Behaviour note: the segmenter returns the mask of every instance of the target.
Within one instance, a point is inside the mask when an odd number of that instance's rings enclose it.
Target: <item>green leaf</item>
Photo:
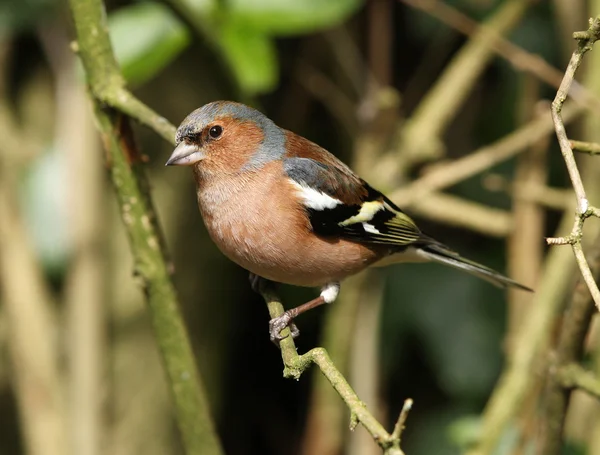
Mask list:
[[[238,21],[243,22],[249,27],[269,35],[292,35],[311,32],[321,29],[335,26],[343,22],[363,4],[363,0],[232,0],[228,0],[227,5],[227,11]]]
[[[233,22],[226,22],[219,31],[219,43],[223,51],[224,57],[231,69],[241,89],[245,95],[252,95],[268,91],[274,88],[278,81],[278,68],[276,51],[273,42],[269,37],[241,24]]]
[[[150,79],[163,69],[170,62],[188,45],[190,38],[188,30],[171,12],[168,8],[161,4],[152,2],[144,2],[119,9],[109,16],[109,29],[116,57],[128,82],[134,84],[140,84]]]

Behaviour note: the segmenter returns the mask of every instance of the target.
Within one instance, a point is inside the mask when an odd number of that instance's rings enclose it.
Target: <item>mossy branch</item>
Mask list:
[[[141,279],[146,295],[155,334],[169,382],[178,424],[181,431],[186,452],[190,455],[221,455],[223,452],[216,434],[208,406],[208,401],[196,366],[187,332],[182,318],[176,293],[170,275],[161,233],[156,219],[148,189],[148,184],[142,169],[142,157],[135,147],[128,119],[119,110],[145,123],[166,139],[173,141],[175,128],[132,96],[125,88],[125,82],[117,65],[109,40],[104,6],[100,0],[70,0],[78,40],[75,46],[84,65],[92,96],[97,121],[106,151],[111,175],[135,262],[135,272]]]
[[[368,410],[365,405],[356,394],[345,378],[332,362],[325,348],[315,348],[302,355],[298,354],[293,340],[290,335],[290,331],[287,327],[281,332],[285,338],[280,341],[280,346],[284,367],[284,377],[298,379],[313,364],[317,365],[320,370],[347,405],[351,412],[350,424],[351,430],[360,422],[371,435],[376,443],[383,449],[385,455],[403,455],[400,445],[402,432],[409,411],[412,406],[412,400],[406,400],[393,432],[389,434],[385,429]],[[271,319],[278,317],[284,313],[284,309],[279,299],[267,284],[260,292],[267,303]]]
[[[208,411],[206,398],[194,362],[188,338],[178,308],[177,298],[168,271],[168,267],[145,178],[140,167],[142,159],[133,144],[126,115],[147,126],[172,144],[175,134],[175,127],[136,98],[127,90],[110,46],[101,0],[70,0],[79,42],[73,46],[83,61],[94,102],[99,126],[107,152],[114,184],[136,262],[136,271],[143,280],[156,334],[170,381],[180,428],[189,454],[222,454]],[[298,355],[292,338],[288,336],[280,344],[284,366],[284,377],[298,379],[311,364],[316,364],[351,410],[351,426],[361,423],[369,432],[387,455],[403,455],[400,446],[401,434],[413,400],[407,400],[392,434],[388,433],[366,408],[335,365],[324,348],[316,348],[303,355]],[[264,295],[272,318],[283,314],[283,307],[276,297],[267,290]]]

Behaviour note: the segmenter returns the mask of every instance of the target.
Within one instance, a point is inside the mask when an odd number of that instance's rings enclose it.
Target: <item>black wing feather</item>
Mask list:
[[[405,247],[424,238],[414,222],[392,202],[357,176],[345,166],[337,168],[308,158],[293,157],[284,160],[284,170],[289,178],[299,184],[309,187],[341,201],[341,203],[332,208],[316,209],[307,206],[306,210],[314,232],[324,236],[337,236],[350,239],[358,242],[382,244],[392,246]]]

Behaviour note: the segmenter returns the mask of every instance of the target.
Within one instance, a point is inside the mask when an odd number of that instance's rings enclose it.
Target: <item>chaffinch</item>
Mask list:
[[[378,266],[401,262],[434,261],[466,271],[502,287],[510,286],[526,290],[530,289],[486,267],[462,257],[441,243],[422,233],[413,220],[381,193],[373,188],[333,155],[313,142],[279,127],[261,112],[242,104],[226,101],[218,101],[207,104],[191,113],[180,125],[176,134],[176,147],[166,164],[191,166],[195,177],[199,207],[210,237],[227,257],[250,272],[255,290],[261,278],[286,284],[322,288],[319,297],[305,304],[287,311],[281,317],[270,320],[270,335],[273,340],[281,339],[280,331],[288,325],[297,334],[292,321],[298,315],[321,304],[333,302],[338,295],[341,280],[370,266]]]

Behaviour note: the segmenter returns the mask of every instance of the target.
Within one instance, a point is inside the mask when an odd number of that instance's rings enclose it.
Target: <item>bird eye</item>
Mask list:
[[[218,139],[221,135],[223,131],[223,129],[221,126],[217,125],[213,126],[209,129],[209,134],[210,138],[214,139]]]

